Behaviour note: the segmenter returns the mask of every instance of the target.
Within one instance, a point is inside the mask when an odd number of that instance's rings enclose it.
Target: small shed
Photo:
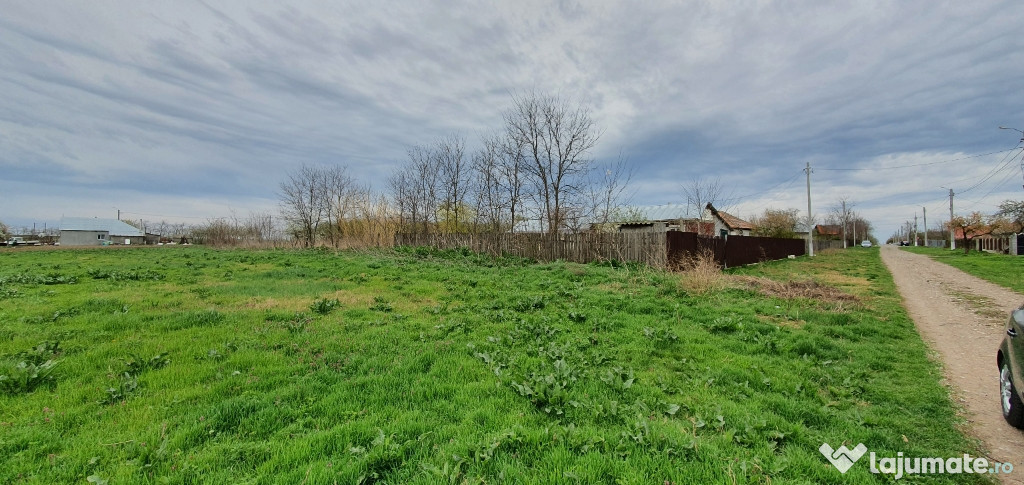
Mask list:
[[[68,218],[62,218],[60,228],[61,232],[60,241],[61,246],[82,246],[119,245],[145,245],[145,236],[142,231],[126,223],[116,219],[88,218]]]

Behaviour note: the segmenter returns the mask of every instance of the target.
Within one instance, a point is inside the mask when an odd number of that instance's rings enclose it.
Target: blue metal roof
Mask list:
[[[128,224],[116,219],[88,218],[65,217],[61,219],[60,229],[63,231],[91,231],[106,232],[112,236],[124,236],[128,237],[137,236],[145,236],[140,230]]]

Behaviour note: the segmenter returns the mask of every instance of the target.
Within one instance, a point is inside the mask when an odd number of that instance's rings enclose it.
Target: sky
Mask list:
[[[884,241],[904,222],[927,215],[929,228],[949,218],[949,190],[953,189],[955,213],[993,213],[1002,200],[1024,200],[1021,132],[998,127],[1024,128],[1024,40],[1020,4],[1008,1],[672,1],[625,2],[520,0],[515,2],[111,1],[0,1],[0,220],[14,226],[56,226],[62,217],[108,217],[200,223],[213,218],[277,210],[279,183],[301,165],[345,165],[356,178],[383,193],[388,176],[405,160],[407,149],[453,133],[465,137],[470,148],[499,128],[516,92],[550,93],[587,108],[603,134],[590,155],[601,164],[624,156],[632,167],[631,203],[640,207],[684,203],[683,186],[695,179],[718,180],[731,200],[722,203],[730,213],[748,218],[768,208],[807,211],[806,165],[811,164],[811,208],[819,221],[845,198]]]

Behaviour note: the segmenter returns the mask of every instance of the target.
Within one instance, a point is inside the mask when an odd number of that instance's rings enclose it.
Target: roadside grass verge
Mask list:
[[[951,251],[947,249],[916,247],[905,247],[900,250],[905,250],[918,254],[926,255],[935,260],[952,266],[974,276],[1010,289],[1019,293],[1024,293],[1024,257],[1011,255],[998,254],[972,250],[969,254],[965,255],[962,250]]]
[[[0,482],[9,483],[458,483],[876,483],[888,480],[859,463],[843,476],[817,452],[822,443],[864,445],[881,456],[953,457],[978,451],[958,430],[960,421],[876,251],[849,251],[702,275],[715,281],[690,288],[684,276],[631,265],[538,264],[515,258],[491,258],[466,252],[403,248],[385,252],[239,251],[181,247],[120,250],[0,252],[0,374],[11,374],[21,362],[56,363],[25,385],[0,393]],[[988,483],[983,475],[927,476],[934,483]]]

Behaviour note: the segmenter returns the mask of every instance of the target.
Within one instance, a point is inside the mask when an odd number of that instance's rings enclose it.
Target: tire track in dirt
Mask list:
[[[900,250],[893,246],[882,246],[881,257],[891,273],[903,299],[903,303],[922,337],[941,360],[947,385],[951,386],[953,398],[963,407],[963,414],[969,425],[968,432],[981,441],[990,461],[1014,463],[1015,469],[1012,474],[998,476],[1004,484],[1024,484],[1024,461],[1021,452],[1024,448],[1024,433],[1004,422],[999,401],[998,373],[995,358],[1004,330],[1004,321],[1012,310],[1024,303],[1024,296],[1002,287],[985,281],[927,257]]]

